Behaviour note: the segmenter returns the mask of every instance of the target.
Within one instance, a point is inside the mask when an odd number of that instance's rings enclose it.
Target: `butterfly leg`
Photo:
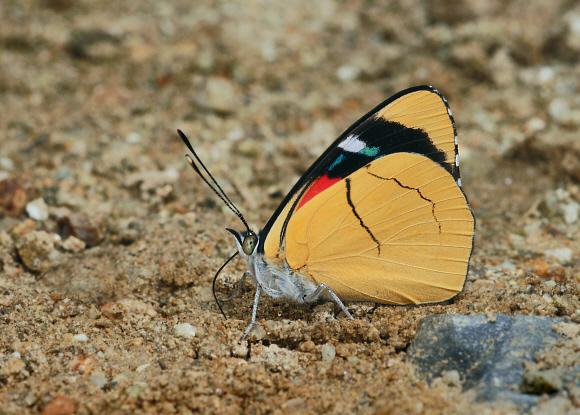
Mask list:
[[[252,328],[255,322],[259,300],[261,289],[261,285],[257,283],[256,288],[256,292],[255,294],[253,307],[251,319],[250,323],[239,340],[240,344],[245,338],[248,334]]]
[[[350,319],[354,319],[350,313],[336,294],[326,285],[322,282],[315,291],[308,295],[304,296],[303,301],[306,302],[312,302],[317,300],[322,294],[324,289],[330,294],[333,299]]]
[[[247,274],[247,272],[244,272],[244,273],[241,280],[237,285],[235,289],[235,291],[231,296],[224,298],[219,298],[220,301],[227,302],[232,300],[238,297],[241,293],[242,287]]]

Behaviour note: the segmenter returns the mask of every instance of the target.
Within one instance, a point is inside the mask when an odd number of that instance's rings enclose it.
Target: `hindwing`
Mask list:
[[[285,257],[291,268],[302,275],[312,278],[317,284],[324,283],[343,300],[369,301],[397,304],[438,302],[451,298],[462,290],[473,243],[474,219],[461,189],[448,171],[425,156],[411,153],[395,153],[376,159],[315,196],[291,216],[288,222],[285,241]]]

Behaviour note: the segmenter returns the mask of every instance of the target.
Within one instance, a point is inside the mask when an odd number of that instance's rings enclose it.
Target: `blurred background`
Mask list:
[[[420,84],[432,84],[447,97],[457,124],[463,186],[477,218],[477,235],[471,269],[472,279],[495,276],[505,285],[506,272],[537,275],[560,282],[578,281],[578,220],[580,208],[580,3],[567,0],[302,1],[268,2],[175,1],[3,0],[0,6],[0,286],[4,290],[0,302],[9,315],[17,303],[23,306],[11,321],[29,327],[25,333],[15,328],[0,339],[0,349],[5,357],[39,338],[49,338],[57,356],[62,335],[87,331],[87,322],[73,323],[76,315],[115,316],[120,304],[150,322],[160,317],[198,322],[198,327],[216,327],[218,318],[209,287],[214,271],[235,248],[232,238],[222,228],[241,225],[188,167],[176,128],[183,130],[205,163],[255,229],[263,226],[284,195],[318,155],[346,128],[373,107],[401,89]],[[50,369],[39,363],[40,378],[22,380],[8,400],[14,412],[44,408],[40,397],[24,403],[25,390],[35,390],[34,398],[64,386],[46,386],[41,376],[66,377],[67,359],[55,357]],[[151,339],[129,323],[118,339],[106,341],[127,353],[114,364],[131,366],[138,355],[121,337]],[[243,269],[241,265],[224,274],[224,291],[231,287]],[[237,319],[247,319],[250,290],[233,313]],[[107,400],[97,393],[94,407],[104,409]],[[38,329],[39,323],[48,319],[52,328]],[[280,307],[285,318],[294,318],[288,308]],[[106,348],[96,345],[85,354]]]

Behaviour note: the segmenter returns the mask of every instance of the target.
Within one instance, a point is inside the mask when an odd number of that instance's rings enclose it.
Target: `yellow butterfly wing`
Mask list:
[[[474,229],[474,219],[464,194],[450,173],[427,157],[411,153],[395,153],[377,159],[317,195],[293,213],[287,225],[284,254],[288,263],[295,272],[327,285],[343,300],[368,301],[396,304],[439,302],[451,298],[462,290],[472,249]]]
[[[439,164],[444,164],[451,173],[457,178],[459,177],[459,168],[457,156],[457,136],[450,110],[443,96],[437,91],[432,88],[419,87],[403,91],[390,98],[385,104],[364,117],[356,124],[348,130],[335,142],[331,148],[346,138],[348,134],[360,134],[364,137],[366,133],[357,125],[366,119],[382,120],[398,124],[407,128],[420,129],[436,151],[441,152]],[[283,238],[284,226],[288,216],[293,213],[293,206],[304,187],[310,185],[299,182],[294,189],[280,212],[276,213],[270,222],[264,243],[264,249],[265,257],[273,260],[280,259],[284,247],[279,245]],[[390,146],[390,152],[404,151],[402,146],[407,146],[414,143],[403,140]],[[385,131],[385,140],[389,140],[389,131]],[[323,160],[323,155],[312,167]],[[380,142],[372,145],[384,145]]]

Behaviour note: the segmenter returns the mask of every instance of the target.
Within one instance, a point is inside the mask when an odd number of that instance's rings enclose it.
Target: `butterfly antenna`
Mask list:
[[[193,159],[187,154],[186,158],[191,167],[214,192],[232,211],[240,219],[249,232],[250,229],[239,209],[234,205],[209,171],[195,152],[188,139],[182,131],[178,129],[177,131],[182,140],[191,152],[197,161],[201,166],[207,175],[212,181],[214,185],[209,182],[199,169]]]
[[[217,279],[218,276],[223,269],[232,259],[238,255],[238,252],[236,251],[219,269],[215,275],[212,284],[212,292],[215,300],[218,307],[225,319],[227,319],[227,317],[221,306],[216,294],[215,287]]]

